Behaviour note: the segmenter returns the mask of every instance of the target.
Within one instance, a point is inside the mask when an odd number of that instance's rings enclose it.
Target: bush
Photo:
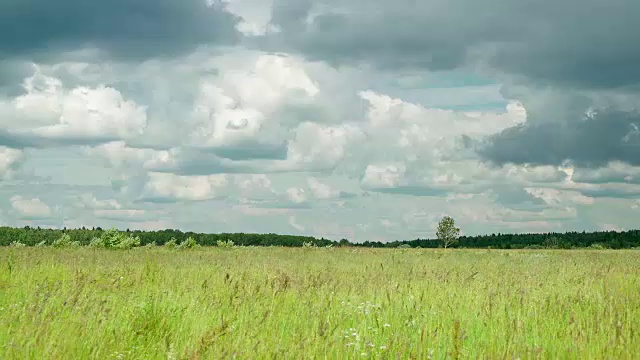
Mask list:
[[[112,246],[117,249],[125,249],[125,250],[140,246],[141,242],[140,238],[136,236],[135,237],[130,235],[122,234],[121,235],[118,239],[120,241]]]
[[[8,246],[12,247],[16,247],[19,248],[26,247],[27,245],[18,241],[14,241]]]
[[[176,239],[172,237],[169,241],[164,244],[164,247],[170,249],[174,249],[176,248],[178,244]]]
[[[181,249],[190,249],[194,248],[199,247],[199,246],[196,241],[193,237],[188,237],[185,241],[178,245],[178,248]]]
[[[235,245],[233,241],[229,239],[227,241],[219,240],[217,242],[217,246],[223,248],[231,248],[235,247]]]
[[[598,250],[603,250],[607,248],[607,247],[602,244],[598,243],[595,243],[590,246],[589,245],[589,249]]]
[[[77,241],[73,241],[69,234],[63,233],[63,235],[59,238],[53,242],[52,246],[55,248],[63,248],[76,247],[80,247],[80,243]]]
[[[99,237],[94,237],[91,241],[90,240],[89,247],[96,248],[107,248],[107,246],[103,238]]]
[[[89,246],[96,248],[119,249],[130,249],[134,247],[140,246],[140,237],[135,237],[129,234],[121,232],[116,229],[110,229],[102,233],[101,237],[94,237],[90,242]]]

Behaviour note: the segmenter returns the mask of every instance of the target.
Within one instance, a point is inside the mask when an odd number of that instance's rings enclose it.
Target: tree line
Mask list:
[[[379,248],[411,247],[430,248],[443,247],[443,242],[437,239],[425,239],[403,240],[388,242],[367,241],[359,243],[351,242],[347,239],[335,240],[307,236],[243,233],[220,233],[216,234],[185,232],[173,229],[155,231],[125,230],[124,233],[140,239],[140,246],[151,244],[162,245],[172,242],[182,243],[191,238],[200,246],[218,246],[219,242],[231,242],[237,246],[270,246],[299,247],[311,245],[320,247],[335,246],[368,247]],[[450,247],[465,248],[484,248],[507,249],[538,248],[609,248],[613,249],[640,248],[640,230],[628,231],[575,232],[556,233],[492,234],[473,236],[460,236],[455,243],[445,244]],[[13,243],[19,243],[29,246],[40,244],[52,245],[64,235],[68,236],[70,240],[88,246],[95,238],[104,238],[103,233],[109,229],[98,228],[60,229],[47,229],[27,226],[22,228],[8,227],[0,227],[0,246],[7,246]]]

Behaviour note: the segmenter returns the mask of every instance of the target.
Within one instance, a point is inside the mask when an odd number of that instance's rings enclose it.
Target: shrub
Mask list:
[[[27,245],[18,241],[14,241],[8,246],[12,247],[16,247],[19,248],[26,247]]]
[[[172,237],[169,241],[164,244],[164,247],[170,249],[174,249],[176,248],[178,244],[176,239]]]
[[[113,246],[114,248],[119,249],[125,249],[125,250],[140,246],[141,242],[140,238],[136,236],[132,236],[127,234],[120,234],[119,241],[115,244]]]
[[[52,247],[57,248],[80,247],[80,243],[77,241],[73,241],[69,234],[65,233],[63,233],[60,238],[59,238],[53,242]]]
[[[305,248],[317,248],[318,246],[316,245],[311,241],[307,242],[303,242],[302,247]]]
[[[597,243],[595,243],[590,246],[589,245],[589,249],[598,250],[603,250],[607,248],[603,244]]]
[[[121,232],[116,229],[110,229],[104,232],[100,235],[102,236],[93,238],[90,243],[89,246],[97,248],[120,249],[130,249],[134,247],[140,246],[140,237],[135,237],[129,234]]]
[[[103,238],[99,237],[94,237],[91,241],[90,240],[89,247],[98,248],[107,248],[107,246]]]
[[[194,248],[199,247],[199,246],[196,241],[193,237],[188,237],[187,239],[180,244],[179,243],[178,248],[183,249],[190,249]]]
[[[217,242],[217,246],[223,248],[231,248],[235,247],[235,245],[233,241],[229,239],[225,241],[221,240],[218,240]]]
[[[45,247],[47,245],[46,240],[44,240],[40,242],[35,245],[35,247]]]

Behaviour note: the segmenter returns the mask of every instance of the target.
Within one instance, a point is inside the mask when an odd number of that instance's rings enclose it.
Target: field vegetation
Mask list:
[[[240,247],[228,242],[216,247],[181,246],[182,240],[171,246],[109,247],[96,239],[94,246],[34,247],[17,246],[0,248],[0,353],[1,359],[255,359],[357,359],[461,359],[472,358],[501,359],[632,359],[640,352],[640,250],[571,250],[372,249],[348,247],[318,247],[311,244],[297,248],[273,247]]]
[[[416,248],[437,248],[445,245],[441,239],[420,239],[383,242],[374,241],[352,242],[347,239],[333,240],[308,236],[244,233],[203,233],[185,232],[174,229],[152,231],[141,231],[137,230],[123,231],[126,235],[139,242],[143,246],[150,244],[162,245],[182,243],[191,238],[198,244],[204,246],[216,246],[220,243],[232,242],[237,245],[248,246],[274,246],[299,247],[308,242],[320,247],[329,246],[338,246],[386,248],[411,247]],[[491,234],[472,236],[461,236],[453,241],[448,241],[447,246],[459,248],[529,249],[552,248],[564,249],[575,248],[596,248],[627,249],[640,247],[640,230],[619,231],[516,234]],[[28,246],[43,245],[51,245],[65,235],[69,236],[69,240],[77,245],[89,245],[96,239],[104,238],[105,234],[113,230],[99,228],[57,229],[34,228],[26,226],[21,228],[0,227],[0,246],[24,244]],[[442,235],[458,235],[452,223],[452,227]]]

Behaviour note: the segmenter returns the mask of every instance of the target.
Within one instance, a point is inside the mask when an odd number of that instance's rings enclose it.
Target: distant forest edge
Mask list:
[[[273,246],[296,247],[312,245],[320,247],[331,246],[343,246],[385,248],[405,247],[436,248],[442,245],[437,239],[421,239],[387,242],[371,242],[353,243],[345,239],[339,241],[303,236],[268,234],[234,233],[205,234],[168,229],[157,231],[122,231],[128,235],[139,237],[141,246],[153,243],[163,245],[172,241],[180,243],[191,237],[201,246],[217,246],[218,241],[226,242],[230,240],[237,246]],[[606,248],[617,249],[640,248],[640,229],[621,232],[612,231],[598,232],[536,233],[528,234],[497,234],[473,236],[461,236],[455,248],[484,248],[507,249],[538,248]],[[64,234],[83,245],[87,245],[95,238],[101,237],[105,230],[100,228],[64,229],[40,229],[26,226],[22,228],[0,227],[0,246],[8,246],[15,242],[30,246],[41,244],[51,245]]]

